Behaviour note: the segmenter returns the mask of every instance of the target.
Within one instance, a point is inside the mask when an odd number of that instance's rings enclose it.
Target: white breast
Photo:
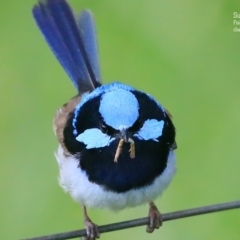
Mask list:
[[[69,157],[65,157],[63,154],[63,150],[60,145],[55,155],[60,169],[60,174],[59,181],[64,190],[70,194],[75,201],[81,204],[89,207],[98,208],[104,208],[112,210],[120,210],[127,207],[134,207],[152,201],[160,195],[163,191],[169,184],[176,170],[175,165],[175,157],[174,150],[170,152],[168,157],[167,166],[163,173],[155,179],[151,185],[121,193],[118,193],[107,190],[95,183],[89,181],[87,176],[85,172],[80,169],[79,165],[79,161],[74,158],[73,156]]]

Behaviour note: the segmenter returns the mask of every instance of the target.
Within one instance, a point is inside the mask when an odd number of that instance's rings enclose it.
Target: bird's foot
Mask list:
[[[98,226],[95,224],[88,218],[89,219],[85,219],[84,222],[86,230],[87,238],[86,236],[85,240],[95,240],[95,239],[100,237],[100,232],[99,234]]]
[[[95,240],[95,239],[100,237],[100,232],[99,234],[98,226],[92,222],[90,218],[88,217],[85,206],[83,207],[84,211],[84,221],[86,232],[86,237],[82,238],[84,240]]]
[[[156,205],[155,206],[154,202],[150,202],[149,205],[150,206],[149,211],[148,218],[149,216],[149,224],[147,226],[146,230],[148,233],[152,233],[155,229],[159,229],[162,224],[161,214],[158,209]]]

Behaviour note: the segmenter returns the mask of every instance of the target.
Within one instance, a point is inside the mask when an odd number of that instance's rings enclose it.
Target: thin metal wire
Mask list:
[[[216,212],[221,211],[233,209],[240,208],[240,201],[236,201],[234,202],[230,202],[219,204],[207,206],[196,208],[179,211],[174,212],[170,213],[162,214],[162,221],[167,221],[172,220],[189,217],[199,215]],[[136,227],[148,224],[149,220],[148,218],[142,218],[138,219],[111,224],[99,226],[99,233],[103,233],[120,230],[130,228]],[[35,238],[23,239],[24,240],[60,240],[77,238],[86,236],[86,232],[85,229],[83,229],[74,231],[55,234],[51,235],[36,237]]]

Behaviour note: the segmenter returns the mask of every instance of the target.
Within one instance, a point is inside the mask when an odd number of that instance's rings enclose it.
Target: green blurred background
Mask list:
[[[233,32],[233,12],[240,12],[240,2],[227,0],[197,1],[156,0],[116,1],[71,0],[71,5],[77,12],[84,8],[89,8],[93,11],[97,24],[101,57],[102,75],[105,83],[118,80],[151,94],[163,104],[172,113],[177,130],[177,161],[178,171],[170,187],[156,202],[163,213],[205,205],[240,199],[240,114],[239,110],[240,96],[240,33]],[[57,184],[58,169],[53,153],[58,146],[52,130],[52,119],[56,109],[64,103],[76,93],[67,76],[45,43],[31,16],[31,8],[35,4],[35,0],[0,0],[0,100],[2,108],[0,120],[0,191],[0,239],[17,239],[78,229],[83,227],[81,209]],[[231,240],[240,239],[240,210],[225,212],[179,220],[164,223],[162,229],[148,236],[145,232],[145,227],[141,227],[102,235],[101,239],[142,239],[195,240],[206,239]],[[90,216],[99,225],[147,216],[147,206],[141,206],[134,209],[129,209],[116,213],[94,209],[89,211]]]

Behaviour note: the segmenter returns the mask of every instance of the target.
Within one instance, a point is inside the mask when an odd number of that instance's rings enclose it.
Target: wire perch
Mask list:
[[[240,208],[240,199],[239,201],[231,202],[207,206],[196,208],[179,211],[170,213],[162,214],[162,221],[166,221],[184,218],[193,216],[222,211],[233,209]],[[99,233],[103,233],[120,230],[130,228],[146,225],[148,224],[149,219],[147,218],[142,218],[138,219],[111,224],[99,226]],[[58,240],[71,239],[79,237],[83,237],[86,236],[86,230],[84,229],[80,229],[82,230],[77,230],[69,232],[60,233],[46,236],[42,236],[33,238],[23,239],[24,240]]]

